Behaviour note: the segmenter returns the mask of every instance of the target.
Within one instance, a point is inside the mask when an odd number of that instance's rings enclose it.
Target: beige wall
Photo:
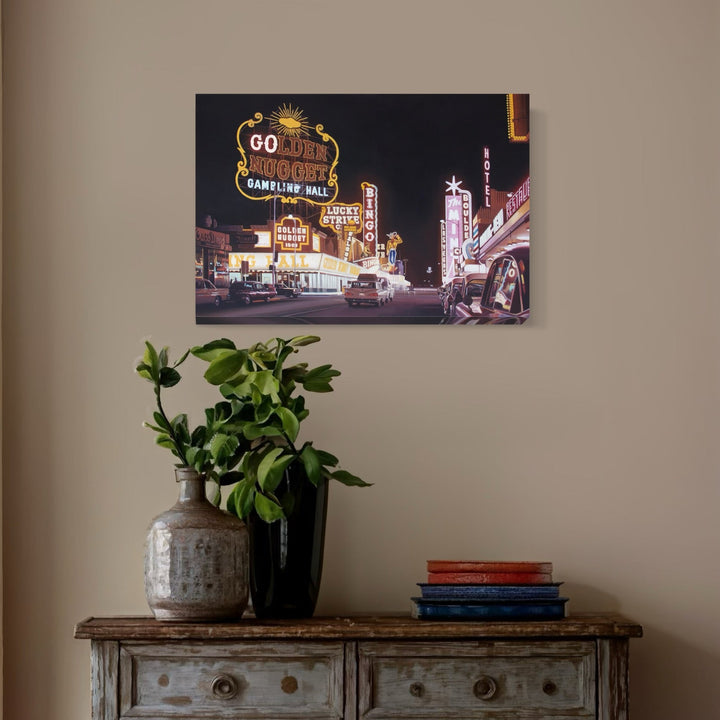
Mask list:
[[[551,560],[575,610],[621,611],[644,625],[646,636],[631,646],[633,720],[709,719],[717,713],[715,682],[720,672],[718,384],[717,260],[719,19],[716,0],[516,0],[512,3],[446,0],[420,12],[414,2],[286,0],[269,3],[222,0],[188,1],[4,0],[4,413],[5,717],[9,720],[61,720],[89,717],[89,646],[72,638],[73,624],[89,614],[144,613],[142,546],[147,522],[175,500],[170,461],[140,426],[153,401],[148,387],[132,375],[143,336],[178,349],[225,333],[245,344],[277,333],[277,328],[195,326],[187,283],[194,217],[194,93],[199,92],[317,91],[390,92],[530,92],[532,109],[533,245],[533,318],[522,328],[321,327],[323,342],[308,352],[309,361],[330,361],[344,372],[333,395],[311,397],[307,434],[375,486],[367,490],[332,488],[321,612],[407,610],[428,557]],[[178,408],[204,406],[203,386],[193,381],[173,396]]]

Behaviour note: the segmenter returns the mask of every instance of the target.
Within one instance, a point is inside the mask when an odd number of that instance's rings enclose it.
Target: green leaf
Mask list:
[[[281,428],[270,425],[266,425],[260,426],[249,423],[243,427],[243,434],[246,439],[253,440],[264,437],[282,437],[283,432]]]
[[[159,384],[163,387],[168,388],[176,385],[181,381],[181,376],[177,370],[169,367],[162,367],[159,376]]]
[[[211,438],[209,449],[217,464],[223,464],[226,458],[232,455],[239,446],[239,439],[234,435],[228,435],[221,433],[217,433]]]
[[[192,433],[190,441],[190,444],[197,447],[200,447],[204,445],[206,440],[207,434],[207,428],[203,425],[199,425]]]
[[[262,458],[261,455],[256,452],[247,452],[243,457],[241,465],[241,470],[245,476],[253,485],[257,480],[257,470],[259,462]]]
[[[256,492],[254,500],[254,507],[260,518],[267,523],[271,523],[284,517],[283,510],[281,506],[266,496]]]
[[[156,423],[162,428],[168,432],[169,432],[173,429],[170,424],[167,420],[164,415],[163,415],[158,411],[153,412],[153,417]]]
[[[240,518],[245,519],[253,509],[255,493],[254,485],[250,482],[246,480],[237,484],[228,496],[227,505],[228,511]]]
[[[143,363],[149,367],[153,380],[157,381],[159,377],[160,366],[158,354],[154,347],[149,341],[145,341],[146,349],[143,358]]]
[[[287,344],[294,347],[299,347],[309,345],[320,341],[322,339],[318,336],[307,335],[303,336],[297,336],[290,339]]]
[[[275,409],[275,414],[280,418],[284,432],[293,444],[298,436],[300,424],[296,416],[288,409],[284,407],[279,407]]]
[[[329,378],[341,375],[339,371],[332,369],[332,366],[329,364],[325,364],[312,369],[306,373],[306,377],[314,379],[320,377]]]
[[[362,487],[371,486],[371,483],[367,483],[356,476],[344,470],[339,470],[329,474],[330,477],[337,480],[347,486],[355,486]]]
[[[333,392],[334,389],[332,388],[327,380],[319,379],[313,380],[301,381],[305,390],[312,392],[323,393],[329,392]]]
[[[200,346],[193,347],[189,350],[194,356],[206,361],[210,362],[228,350],[236,350],[235,343],[225,337]]]
[[[332,365],[326,364],[315,368],[307,372],[304,378],[298,378],[298,382],[302,383],[306,390],[314,392],[331,392],[330,382],[332,378],[341,375],[339,371],[332,369]]]
[[[227,486],[232,485],[241,481],[244,479],[243,473],[239,471],[231,471],[220,474],[218,479],[220,486]]]
[[[148,422],[143,422],[143,426],[156,432],[161,433],[165,431],[161,428]]]
[[[325,451],[320,450],[316,450],[319,460],[321,465],[326,466],[334,467],[338,464],[339,460],[333,455]]]
[[[188,421],[187,414],[181,413],[174,417],[170,422],[173,431],[171,434],[175,436],[177,440],[186,443],[190,443],[190,435],[188,427]]]
[[[263,468],[261,463],[258,469],[258,481],[264,492],[274,492],[282,480],[286,469],[295,459],[295,454],[286,454],[284,455],[276,455],[272,463]],[[284,452],[285,448],[278,448]]]
[[[222,495],[220,486],[217,482],[213,481],[214,490],[213,494],[209,499],[212,504],[216,507],[219,507],[222,499]]]
[[[298,363],[298,364],[285,368],[284,369],[282,374],[283,380],[283,384],[293,380],[298,380],[306,375],[308,363]]]
[[[237,377],[243,369],[247,360],[247,355],[246,351],[225,351],[217,356],[210,364],[204,375],[205,379],[212,385],[220,385],[229,381]]]
[[[187,350],[181,357],[178,361],[174,363],[173,367],[175,368],[182,364],[190,354],[190,350]]]
[[[317,453],[310,444],[307,444],[300,453],[300,457],[303,463],[308,478],[313,485],[317,486],[321,479],[321,464]]]
[[[269,396],[263,396],[258,394],[259,403],[255,403],[254,408],[254,417],[257,424],[261,424],[267,421],[274,413],[276,405]]]
[[[224,401],[216,404],[214,408],[214,417],[216,422],[221,424],[227,422],[231,418],[233,413],[232,405],[229,401]]]
[[[162,447],[168,448],[175,451],[175,445],[169,436],[165,434],[159,434],[156,439],[156,444]]]
[[[279,385],[278,379],[274,377],[272,371],[267,370],[257,372],[248,374],[247,379],[262,395],[270,396],[274,402],[281,402],[278,395]]]
[[[257,482],[263,490],[274,490],[274,488],[266,488],[265,483],[269,472],[276,458],[283,453],[284,448],[280,447],[276,447],[271,449],[264,454],[258,466],[257,473]]]
[[[150,381],[154,381],[153,380],[150,366],[143,362],[140,362],[136,367],[136,373],[145,379]]]

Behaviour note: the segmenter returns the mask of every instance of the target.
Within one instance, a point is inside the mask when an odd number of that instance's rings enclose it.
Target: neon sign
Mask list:
[[[361,182],[363,210],[363,239],[365,247],[370,254],[377,254],[378,212],[377,204],[378,188],[373,184],[366,182]]]
[[[484,203],[485,201],[484,207],[489,208],[491,207],[490,182],[490,170],[491,166],[490,161],[490,151],[488,147],[483,147],[483,172],[484,180],[483,185]]]
[[[472,240],[472,195],[470,191],[460,188],[462,181],[457,180],[454,175],[451,181],[446,181],[447,188],[445,198],[445,237],[447,252],[444,272],[446,277],[452,277],[460,271],[460,265],[457,259],[461,254],[461,249],[465,243]]]
[[[338,192],[336,169],[339,152],[337,142],[326,132],[321,124],[311,125],[301,109],[285,104],[267,117],[257,111],[252,118],[241,123],[237,129],[236,136],[237,148],[241,156],[235,177],[236,188],[244,196],[253,200],[266,200],[276,197],[287,203],[296,203],[301,200],[313,204],[321,205],[333,202]]]
[[[514,193],[506,203],[506,211],[507,217],[512,216],[520,207],[524,203],[530,198],[530,178],[528,177],[521,185],[518,190]]]
[[[322,226],[331,228],[339,233],[345,230],[359,231],[361,224],[361,207],[360,203],[346,204],[335,204],[322,206],[319,222]]]
[[[280,222],[275,223],[274,229],[275,233],[275,241],[280,250],[302,250],[309,247],[310,243],[310,229],[309,225],[305,224],[298,218],[287,216],[282,218]]]

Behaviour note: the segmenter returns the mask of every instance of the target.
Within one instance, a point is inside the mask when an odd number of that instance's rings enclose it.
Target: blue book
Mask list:
[[[561,619],[565,617],[565,604],[569,598],[557,598],[553,600],[541,600],[495,601],[475,602],[432,600],[413,597],[412,616],[419,619],[442,620],[546,620]]]
[[[522,585],[465,585],[443,584],[417,583],[421,590],[422,598],[426,599],[469,600],[511,600],[524,599],[528,600],[555,599],[559,597],[559,587],[561,583]]]

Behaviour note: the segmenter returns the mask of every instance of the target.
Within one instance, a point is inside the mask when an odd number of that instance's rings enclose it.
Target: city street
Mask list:
[[[435,288],[425,288],[410,292],[396,292],[393,301],[379,307],[365,305],[349,307],[341,296],[328,296],[304,294],[295,299],[277,297],[267,302],[256,302],[249,306],[239,306],[229,302],[218,309],[211,305],[198,307],[197,314],[197,324],[328,324],[338,323],[349,324],[443,324],[443,313]]]

